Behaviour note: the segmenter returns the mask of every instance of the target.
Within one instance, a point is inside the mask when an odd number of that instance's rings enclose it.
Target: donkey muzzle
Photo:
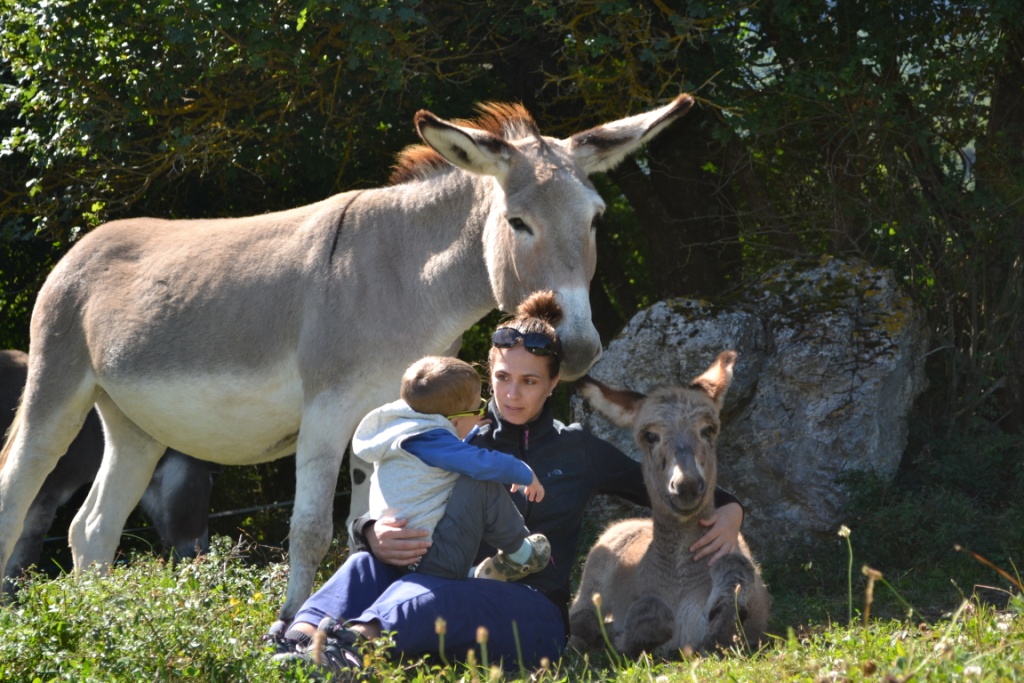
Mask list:
[[[703,476],[692,470],[688,472],[677,468],[669,482],[669,490],[672,507],[678,512],[689,512],[701,504],[707,489],[707,482]]]

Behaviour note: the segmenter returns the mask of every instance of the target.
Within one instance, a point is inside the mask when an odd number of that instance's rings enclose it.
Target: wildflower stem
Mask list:
[[[489,662],[487,644],[489,636],[489,633],[485,626],[480,626],[477,630],[477,642],[480,647],[481,655],[481,660],[484,667],[486,669],[490,667]]]
[[[740,615],[739,602],[739,595],[743,588],[741,584],[737,583],[734,589],[734,612],[738,633],[745,647],[748,654],[752,654],[752,647],[747,637],[743,623]]]
[[[513,620],[512,625],[513,634],[519,666],[520,674],[526,675],[526,669],[524,663],[521,646],[517,625],[517,621]]]
[[[600,630],[610,657],[618,668],[621,664],[618,653],[613,646],[606,630],[601,608],[602,606],[602,601],[599,593],[595,593],[592,597],[592,601],[595,607],[598,622]]]
[[[862,573],[869,579],[865,591],[865,607],[863,617],[863,624],[865,628],[869,625],[870,612],[874,597],[874,585],[876,581],[882,579],[882,573],[866,565],[862,567]]]
[[[916,611],[883,577],[879,576],[878,580],[885,585],[908,611],[908,617],[916,613]]]
[[[853,603],[852,582],[852,575],[853,559],[852,544],[850,540],[850,530],[846,525],[842,525],[837,533],[847,541],[848,553],[848,624],[852,624],[852,607]]]
[[[435,624],[435,631],[439,639],[439,648],[438,652],[443,664],[446,668],[450,665],[446,658],[444,644],[446,632],[446,621],[441,617],[437,617]]]

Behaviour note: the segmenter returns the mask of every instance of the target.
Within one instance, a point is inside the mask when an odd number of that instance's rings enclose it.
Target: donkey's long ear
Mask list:
[[[673,122],[689,111],[694,101],[690,95],[682,94],[670,104],[648,112],[605,124],[573,135],[569,140],[569,148],[575,159],[582,167],[588,175],[597,172],[606,171],[616,166],[624,158],[663,130]]]
[[[690,383],[692,388],[702,390],[710,396],[717,408],[721,410],[726,392],[731,383],[733,376],[733,370],[738,354],[734,351],[730,350],[722,352],[705,372]]]
[[[596,411],[603,415],[618,427],[626,428],[630,427],[642,401],[647,397],[643,394],[628,390],[615,390],[587,375],[576,382],[577,389]]]
[[[507,175],[512,155],[517,152],[508,142],[482,130],[459,126],[439,118],[426,110],[421,110],[416,113],[414,120],[417,131],[424,142],[434,149],[453,165],[473,173],[497,177],[502,182]]]

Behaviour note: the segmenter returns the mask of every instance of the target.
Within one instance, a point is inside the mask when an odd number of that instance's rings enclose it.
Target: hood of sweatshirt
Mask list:
[[[436,429],[444,429],[457,435],[454,425],[444,416],[436,414],[426,414],[415,411],[402,399],[378,407],[367,414],[358,426],[352,440],[352,448],[355,455],[371,463],[377,462],[393,448],[398,448],[404,438]]]

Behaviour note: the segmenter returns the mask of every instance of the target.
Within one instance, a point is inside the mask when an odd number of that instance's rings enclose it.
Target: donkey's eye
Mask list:
[[[523,232],[532,235],[533,231],[522,218],[516,217],[508,218],[509,225],[517,232]]]
[[[599,213],[593,217],[590,228],[592,232],[596,231],[599,227],[602,219],[602,217]]]
[[[701,431],[701,437],[706,440],[710,440],[714,438],[717,433],[717,429],[713,425],[709,425],[704,427]]]
[[[648,430],[643,433],[643,437],[646,442],[650,445],[656,445],[660,440],[660,436],[656,433],[652,431]]]

